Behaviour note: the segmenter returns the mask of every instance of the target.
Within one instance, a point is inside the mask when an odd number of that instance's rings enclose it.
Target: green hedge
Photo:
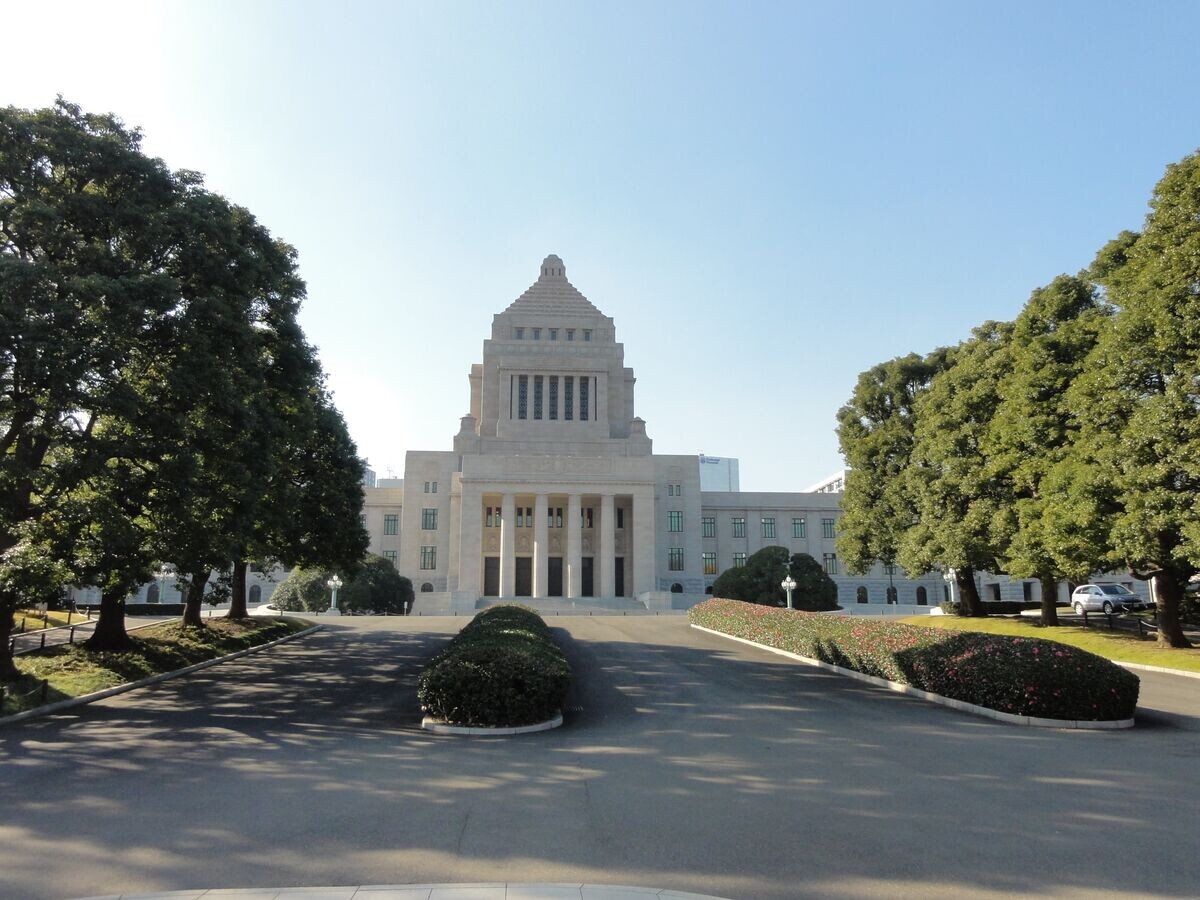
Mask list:
[[[1041,609],[1041,603],[1034,601],[983,601],[983,608],[990,615],[1005,615],[1018,614],[1026,610]],[[942,601],[939,605],[944,614],[951,615],[961,615],[961,602]]]
[[[418,680],[418,698],[425,714],[458,725],[487,726],[512,726],[532,724],[548,720],[561,709],[570,682],[570,667],[543,620],[533,610],[513,604],[501,604],[481,611],[424,669]]]
[[[1140,683],[1136,676],[1106,659],[1079,649],[1040,639],[943,630],[856,617],[793,612],[728,600],[711,600],[690,609],[689,621],[700,626],[991,709],[1019,715],[1072,720],[1113,720],[1133,717]]]

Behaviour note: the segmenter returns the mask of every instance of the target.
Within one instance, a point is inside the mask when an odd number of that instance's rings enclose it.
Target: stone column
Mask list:
[[[606,493],[601,496],[598,588],[598,596],[607,598],[615,595],[615,527],[616,523],[614,495]]]
[[[567,586],[566,594],[567,598],[580,598],[582,590],[582,545],[581,522],[581,496],[575,493],[568,495],[567,518]]]
[[[634,492],[632,501],[633,539],[631,548],[633,552],[633,594],[635,598],[643,592],[655,590],[657,559],[655,541],[655,506],[654,489],[652,484],[639,488]]]
[[[463,483],[461,490],[459,528],[458,590],[478,597],[482,592],[481,580],[483,523],[482,518],[482,507],[483,493],[480,487]]]
[[[515,596],[515,539],[516,533],[515,496],[511,493],[502,494],[501,508],[500,575],[500,596],[507,598]]]
[[[535,496],[534,521],[533,587],[532,592],[533,598],[543,598],[548,596],[548,557],[549,553],[548,498],[546,494],[539,493]]]

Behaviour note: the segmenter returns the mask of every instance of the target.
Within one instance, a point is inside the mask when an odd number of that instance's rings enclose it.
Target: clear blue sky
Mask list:
[[[206,174],[209,186],[251,209],[275,234],[297,246],[310,294],[302,316],[361,451],[381,474],[402,472],[406,449],[446,449],[468,402],[467,373],[496,314],[532,282],[546,253],[562,255],[573,283],[611,317],[638,377],[638,407],[658,451],[740,456],[743,490],[798,490],[840,467],[833,421],[860,371],[889,357],[958,341],[983,319],[1014,317],[1032,288],[1086,265],[1097,248],[1122,229],[1140,227],[1150,191],[1166,165],[1200,147],[1200,3],[548,3],[43,3],[7,8],[0,103],[44,107],[59,93],[91,110],[113,111],[145,130],[147,151]]]

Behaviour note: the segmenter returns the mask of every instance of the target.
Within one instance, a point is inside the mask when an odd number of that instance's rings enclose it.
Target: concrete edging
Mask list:
[[[56,712],[87,704],[142,687],[158,683],[273,647],[293,639],[308,635],[320,629],[322,625],[318,624],[310,628],[284,636],[269,642],[240,650],[233,653],[207,660],[179,669],[97,691],[77,697],[54,702],[0,718],[0,725],[13,723],[38,716]],[[160,622],[137,627],[149,627]]]
[[[550,720],[523,726],[464,726],[454,725],[427,716],[422,719],[421,728],[434,733],[464,736],[509,736],[547,731],[559,727],[563,724],[561,709]]]
[[[1115,664],[1123,667],[1129,669],[1176,675],[1187,678],[1200,679],[1200,672],[1195,672],[1176,669],[1165,667],[1111,660]]]
[[[1088,730],[1113,730],[1131,728],[1135,723],[1135,719],[1109,720],[1064,720],[1011,714],[947,697],[907,685],[831,664],[767,645],[689,623],[691,627],[707,633],[736,641],[823,669],[899,693],[916,697],[961,711],[1009,724],[1033,727],[1046,727]]]

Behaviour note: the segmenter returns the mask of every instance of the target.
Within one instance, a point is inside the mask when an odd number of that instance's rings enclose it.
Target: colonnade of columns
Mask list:
[[[517,597],[517,537],[525,533],[532,533],[530,597],[541,598],[551,597],[550,564],[551,511],[562,503],[565,540],[553,555],[562,557],[561,596],[572,599],[584,596],[584,531],[581,513],[585,496],[599,501],[587,503],[594,510],[591,533],[592,582],[590,596],[613,597],[617,592],[617,492],[589,491],[582,493],[512,491],[464,486],[460,516],[459,590],[484,594],[484,564],[485,506],[495,507],[495,498],[499,495],[499,596]],[[622,492],[625,532],[622,594],[629,597],[654,588],[653,487]],[[518,500],[522,510],[532,508],[532,521],[517,527]]]

